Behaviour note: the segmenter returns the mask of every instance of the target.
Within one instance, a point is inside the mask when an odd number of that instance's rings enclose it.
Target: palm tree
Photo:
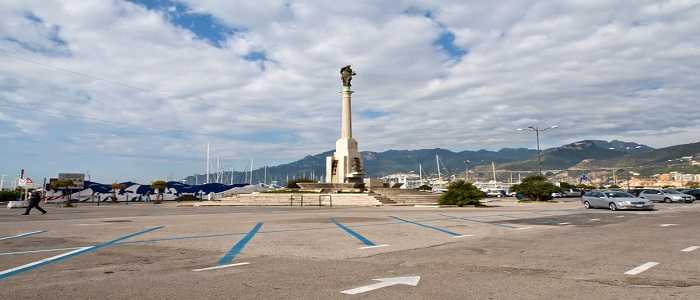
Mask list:
[[[155,190],[157,194],[156,199],[153,204],[160,204],[162,200],[162,195],[164,191],[167,186],[166,182],[162,180],[156,180],[151,183],[151,187]]]
[[[111,186],[113,194],[112,200],[113,202],[117,202],[117,192],[122,190],[126,187],[124,185],[116,182],[114,183],[112,183]],[[128,199],[127,200],[128,202]]]

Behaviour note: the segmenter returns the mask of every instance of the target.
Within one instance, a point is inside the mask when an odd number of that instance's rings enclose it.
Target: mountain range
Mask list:
[[[542,170],[550,170],[604,168],[624,168],[647,174],[657,172],[675,170],[700,173],[700,166],[690,166],[689,157],[700,160],[700,142],[655,149],[649,146],[637,143],[623,141],[584,140],[541,151]],[[525,171],[533,171],[538,169],[537,150],[522,148],[506,148],[496,151],[485,150],[456,152],[446,149],[436,148],[434,149],[402,150],[389,150],[382,152],[362,151],[367,175],[374,178],[398,172],[419,172],[419,164],[422,168],[424,176],[437,173],[436,155],[439,159],[441,175],[464,174],[466,167],[478,171],[490,171],[492,161],[498,170]],[[328,151],[308,156],[294,162],[253,170],[252,183],[262,182],[266,176],[268,181],[286,182],[287,178],[320,178],[325,173],[325,160],[333,151]],[[225,183],[241,183],[250,181],[248,172],[225,172],[221,181]],[[205,182],[206,175],[200,174],[185,178],[189,184]]]

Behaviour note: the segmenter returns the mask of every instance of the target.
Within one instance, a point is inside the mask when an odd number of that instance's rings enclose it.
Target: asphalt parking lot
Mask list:
[[[700,292],[700,204],[658,204],[656,211],[628,211],[586,210],[577,202],[516,204],[508,199],[489,203],[495,207],[481,208],[383,207],[379,208],[259,207],[177,207],[173,204],[85,206],[74,208],[48,207],[48,215],[19,216],[20,210],[0,210],[0,299],[202,299],[334,299],[339,298],[402,299],[699,299]]]

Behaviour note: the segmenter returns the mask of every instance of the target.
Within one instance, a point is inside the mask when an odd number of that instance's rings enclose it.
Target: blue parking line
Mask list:
[[[335,224],[340,228],[342,229],[351,236],[357,239],[367,246],[375,246],[377,245],[373,242],[364,237],[355,231],[354,231],[348,227],[338,222],[335,218],[331,218],[331,221]]]
[[[517,227],[504,224],[494,223],[483,221],[477,220],[461,217],[447,215],[443,214],[438,214],[440,215],[448,217],[451,219],[456,220],[462,220],[479,223],[497,226],[509,228],[519,228]]]
[[[390,217],[404,222],[413,224],[427,228],[435,230],[446,233],[453,236],[461,236],[463,235],[448,230],[430,225],[420,223],[408,220],[403,219],[395,216],[390,216]]]
[[[219,260],[218,265],[224,265],[229,264],[235,257],[238,254],[242,251],[248,242],[252,239],[262,226],[264,224],[261,222],[259,222],[240,240]]]
[[[83,247],[76,250],[71,251],[55,256],[6,270],[0,272],[0,280],[27,271],[29,271],[48,264],[61,261],[73,257],[98,250],[99,249],[111,246],[123,240],[163,228],[165,226],[159,226],[123,236],[116,239],[101,243],[96,245]]]

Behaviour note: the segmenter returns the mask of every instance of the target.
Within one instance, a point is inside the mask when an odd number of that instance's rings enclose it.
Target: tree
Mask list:
[[[439,204],[444,205],[456,205],[460,207],[467,205],[481,205],[480,201],[484,196],[483,192],[476,187],[472,184],[462,180],[458,180],[453,182],[448,185],[447,190],[439,199]]]
[[[532,175],[523,179],[521,184],[517,184],[512,186],[510,190],[517,193],[522,193],[526,197],[532,200],[543,201],[550,200],[552,193],[561,191],[561,189],[553,184],[547,181],[546,177],[542,175]]]
[[[622,188],[620,186],[616,184],[613,184],[607,187],[610,189],[618,189]]]
[[[53,189],[61,190],[64,197],[64,207],[71,207],[73,206],[70,200],[70,197],[67,198],[69,199],[65,199],[66,195],[70,195],[70,191],[69,188],[73,186],[73,181],[69,180],[58,180],[50,184]]]
[[[157,195],[156,194],[156,199],[153,204],[160,204],[162,200],[162,195],[164,191],[167,186],[166,182],[162,180],[156,180],[151,183],[151,187],[156,191]]]
[[[117,202],[117,192],[122,190],[125,188],[126,188],[123,184],[117,183],[116,182],[111,184],[112,191],[113,193],[112,202]],[[128,202],[128,199],[127,200]]]

